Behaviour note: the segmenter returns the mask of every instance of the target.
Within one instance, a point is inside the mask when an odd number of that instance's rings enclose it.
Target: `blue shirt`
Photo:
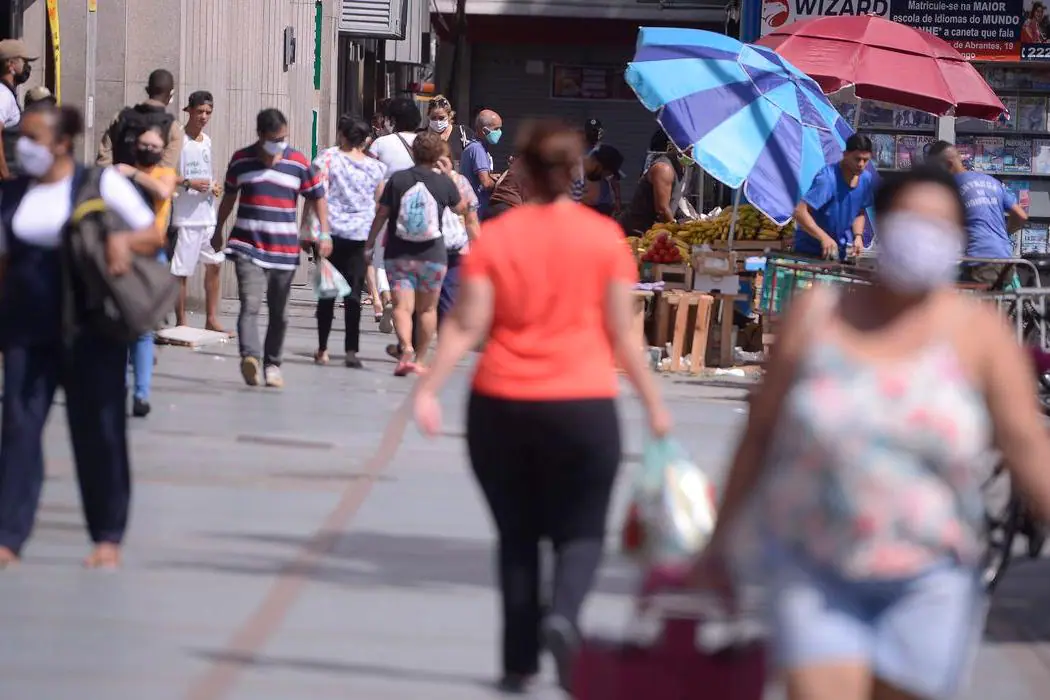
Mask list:
[[[825,166],[817,175],[810,189],[803,198],[818,226],[838,243],[840,259],[845,259],[847,248],[852,242],[854,237],[852,226],[855,219],[864,213],[865,209],[872,206],[877,175],[870,169],[866,169],[860,174],[856,188],[851,188],[843,176],[839,163]],[[821,243],[800,228],[795,233],[794,251],[817,256],[821,255]]]
[[[1013,258],[1013,244],[1010,239],[1005,222],[1007,212],[1017,203],[1015,196],[994,177],[982,173],[966,172],[955,176],[963,197],[965,206],[966,227],[968,238],[966,256],[978,258]]]
[[[472,141],[463,151],[460,166],[461,173],[466,177],[477,197],[479,204],[479,216],[483,217],[487,211],[491,192],[482,186],[480,179],[480,173],[485,172],[491,173],[493,169],[493,160],[491,155],[480,141]]]

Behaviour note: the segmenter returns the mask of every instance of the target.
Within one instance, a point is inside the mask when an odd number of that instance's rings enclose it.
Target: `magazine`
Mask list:
[[[1046,175],[1050,175],[1050,140],[1035,140],[1033,145],[1032,170],[1033,174]]]
[[[1021,255],[1032,254],[1046,254],[1048,251],[1048,227],[1044,224],[1034,224],[1028,223],[1021,231],[1021,240],[1020,251]]]
[[[1005,141],[1002,137],[974,137],[974,170],[979,172],[992,173],[1003,173],[1003,165]]]
[[[1047,99],[1040,97],[1023,97],[1018,100],[1018,130],[1031,132],[1047,131]]]
[[[894,111],[894,120],[893,127],[901,129],[908,129],[924,131],[927,130],[933,131],[935,123],[933,115],[918,110],[910,109],[898,109]]]
[[[1003,155],[1003,172],[1007,173],[1030,174],[1032,170],[1032,141],[1024,138],[1006,138],[1004,142]]]
[[[1018,127],[1018,98],[1014,96],[1002,97],[1002,101],[1008,113],[995,124],[996,128],[1000,130],[1016,130]]]
[[[1031,203],[1031,185],[1030,181],[1024,180],[1011,180],[1004,181],[1004,187],[1010,191],[1017,200],[1019,205],[1027,212]]]
[[[871,137],[874,149],[873,154],[873,159],[878,169],[894,169],[896,166],[896,145],[894,136],[887,134],[872,134]]]
[[[851,100],[838,103],[834,105],[844,120],[852,127],[855,123],[857,111],[857,102]]]
[[[932,137],[912,135],[899,135],[896,140],[896,168],[899,170],[907,170],[922,162],[925,155],[925,150],[933,141]]]
[[[996,128],[996,124],[988,121],[970,117],[959,117],[956,122],[956,133],[964,133],[987,132]]]
[[[860,115],[860,127],[891,128],[894,126],[895,109],[880,103],[865,100],[861,102]]]
[[[957,137],[955,146],[963,162],[964,167],[968,170],[974,170],[975,147],[974,142],[975,137],[969,136],[962,136]]]

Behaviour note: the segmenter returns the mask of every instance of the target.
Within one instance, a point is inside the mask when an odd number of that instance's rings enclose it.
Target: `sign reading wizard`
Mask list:
[[[856,15],[874,15],[886,18],[890,13],[890,0],[762,0],[761,32],[763,36],[776,29],[801,19],[823,16]]]

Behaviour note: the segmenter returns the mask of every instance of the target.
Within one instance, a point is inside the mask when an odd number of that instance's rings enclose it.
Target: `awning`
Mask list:
[[[694,24],[721,22],[725,16],[725,3],[716,1],[706,2],[702,0],[673,3],[661,10],[659,0],[644,2],[625,0],[467,0],[466,11],[467,15],[591,18],[633,21],[678,21]],[[438,14],[455,14],[457,0],[433,0],[432,6]]]

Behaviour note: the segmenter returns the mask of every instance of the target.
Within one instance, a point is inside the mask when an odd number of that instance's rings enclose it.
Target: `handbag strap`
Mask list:
[[[399,133],[394,134],[403,145],[408,153],[414,164],[415,161],[413,151],[410,145],[404,137]]]

